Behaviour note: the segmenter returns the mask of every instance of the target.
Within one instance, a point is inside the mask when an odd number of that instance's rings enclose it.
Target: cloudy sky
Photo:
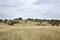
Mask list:
[[[40,18],[45,19],[60,19],[60,0],[0,0],[0,18],[6,19],[6,18],[10,19],[18,17],[29,18],[38,18],[42,19]]]

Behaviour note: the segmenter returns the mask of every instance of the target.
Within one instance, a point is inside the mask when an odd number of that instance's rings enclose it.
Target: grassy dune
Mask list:
[[[22,27],[23,26],[19,27],[15,27],[5,28],[0,28],[0,40],[60,40],[60,27],[54,26],[26,26]]]

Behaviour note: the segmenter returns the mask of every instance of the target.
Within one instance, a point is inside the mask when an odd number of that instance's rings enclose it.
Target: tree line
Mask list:
[[[59,26],[60,22],[60,20],[50,19],[52,20],[42,19],[36,19],[38,18],[34,19],[32,18],[24,19],[21,17],[17,18],[16,18],[12,20],[4,19],[5,20],[1,19],[0,18],[0,22],[3,22],[8,24],[9,25],[13,25],[21,22],[18,21],[21,20],[25,20],[25,24],[26,23],[29,21],[36,22],[40,22],[41,23],[46,22],[52,25],[53,26]]]

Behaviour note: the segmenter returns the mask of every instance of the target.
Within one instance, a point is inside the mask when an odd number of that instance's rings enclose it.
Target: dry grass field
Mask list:
[[[60,40],[60,27],[58,26],[25,26],[21,27],[23,26],[18,27],[14,27],[10,26],[12,27],[0,28],[0,40]],[[0,25],[0,27],[1,27],[1,26]]]
[[[35,23],[35,22],[28,22],[28,23],[23,23],[23,22],[21,24],[14,24],[13,26],[12,25],[8,25],[9,24],[3,23],[4,22],[0,23],[0,40],[60,40],[60,26],[52,26],[50,25],[49,27],[48,24],[46,23],[45,24],[43,23],[44,26],[39,26],[37,24],[39,24],[39,23]],[[47,25],[46,24],[47,24]],[[46,26],[45,26],[46,25]]]

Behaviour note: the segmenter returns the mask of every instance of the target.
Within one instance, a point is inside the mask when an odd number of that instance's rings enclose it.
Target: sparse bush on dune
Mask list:
[[[32,18],[27,18],[29,19],[25,19],[25,23],[27,23],[29,21],[34,22],[34,19]]]
[[[12,20],[9,20],[5,19],[4,22],[5,23],[9,25],[13,25],[18,23],[20,22],[16,19]]]
[[[39,26],[42,24],[37,24]]]
[[[40,21],[41,24],[44,22]]]
[[[37,24],[39,26],[50,26],[52,25],[47,22],[42,22]]]
[[[5,23],[9,25],[14,25],[14,24],[13,20],[9,20],[5,19],[4,22]]]
[[[26,20],[33,21],[35,20],[33,18],[29,18]]]
[[[5,18],[4,23],[7,23],[8,20],[6,19]]]
[[[7,24],[10,25],[19,24],[21,23],[17,20],[9,20]]]
[[[14,25],[14,22],[11,20],[9,20],[8,23],[8,25]]]
[[[47,22],[49,23],[53,26],[59,26],[60,22],[59,20],[51,20]]]
[[[25,20],[25,23],[29,22],[27,21],[29,20]]]
[[[38,18],[34,19],[35,22],[40,22],[40,19],[36,19]]]
[[[40,19],[35,18],[37,19],[30,18],[22,20],[24,19],[21,17],[18,18],[16,18],[12,20],[5,19],[5,20],[0,19],[0,22],[2,22],[2,21],[7,24],[12,25],[19,23],[18,24],[22,23],[23,20],[24,22],[23,23],[31,22],[35,22],[38,26],[42,26],[40,25],[44,26],[48,24],[51,24],[53,26],[59,26],[60,24],[60,20],[50,20],[42,19],[44,20]],[[44,23],[44,22],[48,22],[49,23]],[[45,24],[42,24],[43,23]],[[32,24],[31,23],[31,25],[32,25]]]
[[[40,23],[36,24],[39,26],[41,26],[43,22],[41,20]]]
[[[12,20],[19,20],[16,18],[14,19]]]
[[[17,25],[18,21],[13,21],[15,25],[16,23]]]
[[[20,23],[18,19],[19,18],[14,18],[16,19],[13,19],[14,24]]]

